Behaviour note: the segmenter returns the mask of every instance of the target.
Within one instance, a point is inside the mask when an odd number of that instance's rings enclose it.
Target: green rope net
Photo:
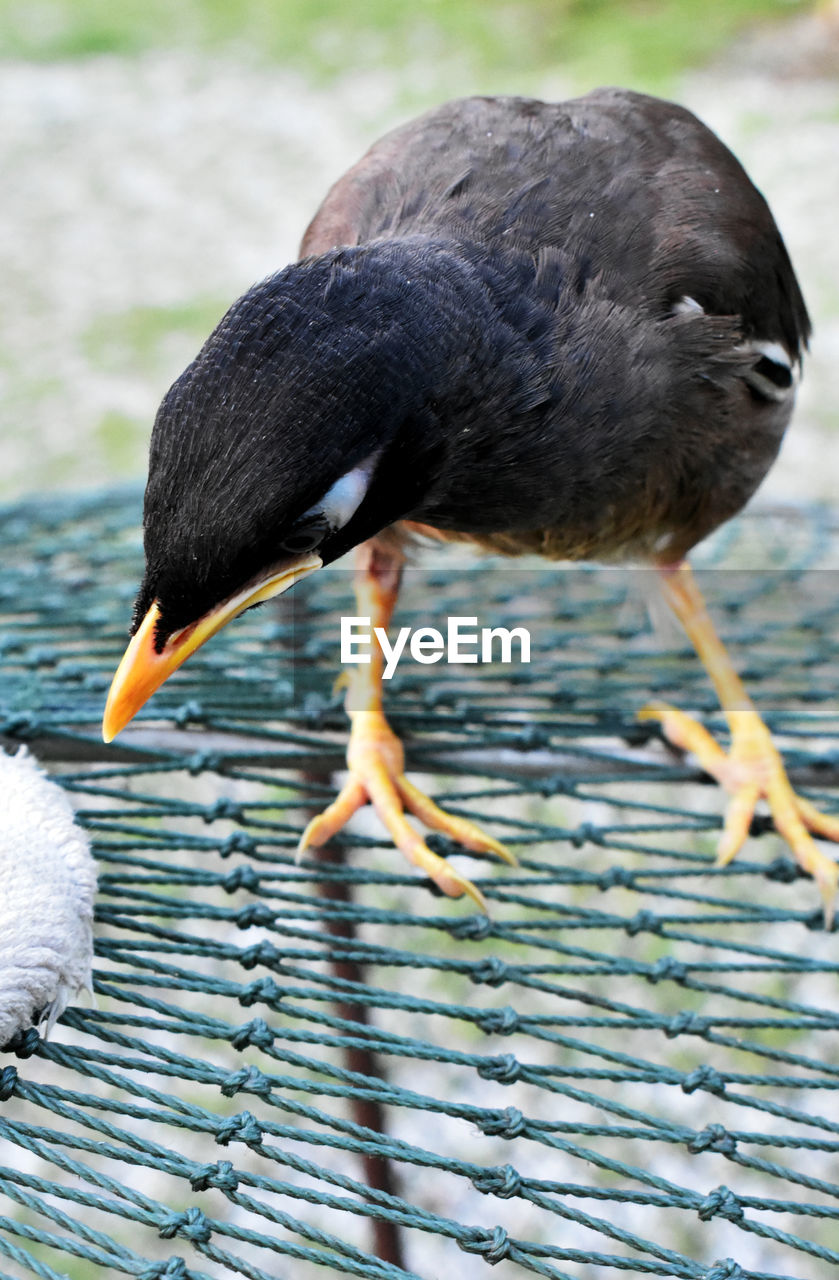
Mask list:
[[[7,750],[25,742],[68,791],[100,863],[94,1004],[72,1006],[47,1040],[28,1031],[0,1059],[0,1279],[113,1276],[176,1280],[241,1275],[256,1280],[348,1274],[385,1280],[497,1274],[582,1279],[627,1275],[709,1280],[823,1279],[839,1264],[839,1028],[837,933],[825,933],[818,896],[762,819],[742,855],[724,871],[712,867],[722,797],[635,716],[649,696],[666,698],[724,729],[706,676],[678,633],[661,637],[648,622],[645,573],[434,556],[409,572],[397,624],[442,626],[447,615],[475,614],[483,624],[530,627],[532,662],[465,666],[401,664],[388,689],[391,722],[405,737],[412,776],[448,808],[478,820],[521,855],[515,870],[430,839],[484,890],[491,915],[440,897],[393,851],[374,819],[361,814],[325,853],[294,860],[303,824],[332,797],[347,739],[338,674],[340,616],[355,613],[347,570],[325,571],[228,628],[175,675],[110,749],[98,737],[104,695],[122,648],[141,564],[139,498],[134,491],[28,502],[0,512],[0,732]],[[826,512],[793,510],[747,515],[701,551],[701,582],[730,647],[802,790],[826,809],[836,808],[838,581],[830,565],[838,535]]]

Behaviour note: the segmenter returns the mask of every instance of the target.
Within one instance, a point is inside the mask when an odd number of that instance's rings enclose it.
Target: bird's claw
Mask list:
[[[638,715],[643,720],[658,720],[666,737],[676,746],[692,753],[704,771],[714,777],[731,795],[717,852],[717,865],[724,866],[736,856],[746,840],[758,800],[766,799],[776,829],[787,841],[798,864],[815,880],[823,901],[826,928],[832,927],[839,876],[839,864],[820,850],[811,836],[811,832],[839,842],[839,817],[823,814],[792,788],[780,755],[773,743],[768,729],[756,711],[746,709],[727,712],[731,731],[731,747],[727,754],[702,725],[683,712],[665,703],[653,702],[644,707]]]
[[[475,885],[429,848],[405,817],[406,810],[433,829],[441,832],[473,851],[493,853],[512,865],[518,865],[515,855],[469,820],[446,813],[407,779],[404,773],[404,750],[380,711],[352,711],[352,728],[347,755],[350,776],[334,802],[307,825],[298,847],[298,858],[309,847],[320,847],[344,826],[351,816],[369,800],[382,820],[395,844],[409,861],[424,871],[446,895],[453,897],[468,895],[482,912],[487,911],[486,901]]]

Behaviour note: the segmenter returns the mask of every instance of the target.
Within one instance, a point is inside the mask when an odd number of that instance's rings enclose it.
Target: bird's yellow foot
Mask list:
[[[482,911],[486,911],[486,902],[477,887],[451,867],[445,859],[433,853],[405,817],[405,809],[419,818],[425,825],[443,833],[474,852],[493,852],[511,865],[518,865],[515,856],[500,843],[485,834],[473,822],[444,812],[404,776],[404,748],[381,712],[376,710],[351,711],[352,726],[347,756],[350,776],[336,799],[324,812],[309,823],[301,839],[297,854],[301,854],[310,846],[318,847],[331,838],[368,799],[386,827],[396,845],[410,862],[419,867],[449,896],[459,897],[467,893]]]
[[[683,712],[665,703],[655,702],[644,707],[639,714],[641,719],[660,721],[665,735],[674,745],[695,755],[701,767],[716,779],[731,795],[717,852],[717,865],[724,866],[733,859],[745,842],[758,799],[766,799],[776,829],[787,841],[799,865],[815,879],[823,900],[826,926],[831,927],[839,875],[839,864],[818,848],[810,832],[839,842],[839,818],[823,814],[793,790],[779,753],[773,743],[768,729],[756,711],[744,709],[727,712],[731,733],[731,747],[727,754],[702,725]]]

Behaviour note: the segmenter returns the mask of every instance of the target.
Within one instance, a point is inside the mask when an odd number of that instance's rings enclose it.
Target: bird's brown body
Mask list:
[[[397,599],[404,530],[416,529],[514,555],[531,551],[554,558],[635,559],[660,567],[662,588],[705,663],[732,730],[728,754],[694,721],[661,703],[642,709],[731,793],[718,855],[725,862],[740,849],[761,796],[802,867],[818,880],[829,920],[839,872],[809,833],[839,839],[839,819],[824,816],[790,788],[783,764],[717,637],[683,557],[698,541],[744,506],[775,458],[792,406],[810,321],[771,211],[734,157],[693,115],[678,106],[622,90],[600,90],[572,102],[549,104],[514,98],[471,98],[448,104],[387,135],[332,188],[304,236],[301,260],[255,286],[236,302],[161,404],[152,439],[144,515],[146,570],[135,610],[134,636],[112,686],[103,728],[108,741],[183,660],[232,617],[357,547],[357,613],[386,629]],[[350,677],[348,779],[336,800],[305,831],[300,848],[324,843],[369,799],[400,849],[447,893],[484,903],[478,887],[428,848],[403,811],[476,851],[512,856],[471,822],[442,812],[405,777],[402,746],[383,715],[380,653]]]
[[[776,455],[792,409],[792,394],[759,395],[745,376],[761,355],[755,344],[777,343],[797,366],[810,330],[806,310],[784,246],[766,203],[729,150],[690,113],[668,103],[622,90],[601,90],[561,105],[510,98],[475,98],[449,103],[386,135],[332,188],[303,236],[302,255],[389,238],[422,235],[481,245],[487,255],[525,253],[535,265],[532,292],[554,316],[557,376],[567,376],[566,351],[576,350],[580,376],[548,404],[535,445],[541,454],[510,458],[510,466],[526,476],[539,467],[542,482],[559,460],[565,481],[556,489],[556,519],[527,528],[532,500],[500,527],[460,530],[423,519],[424,532],[512,555],[530,552],[556,559],[650,558],[673,563],[750,499]],[[500,473],[492,442],[493,423],[484,423],[494,477]],[[566,310],[559,297],[571,291],[575,304]]]

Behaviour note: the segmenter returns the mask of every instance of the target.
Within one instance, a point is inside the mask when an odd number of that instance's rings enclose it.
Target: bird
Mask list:
[[[831,925],[838,864],[813,838],[839,839],[839,821],[794,792],[776,747],[715,631],[687,558],[693,547],[746,504],[774,461],[791,415],[812,326],[799,285],[770,208],[730,150],[689,109],[628,89],[604,88],[558,104],[511,96],[464,97],[438,106],[386,134],[331,187],[305,232],[298,259],[250,288],[234,303],[163,400],[153,426],[143,516],[145,570],[135,605],[131,638],[108,695],[102,734],[109,742],[178,666],[230,620],[353,550],[358,614],[387,629],[396,605],[402,568],[413,537],[469,543],[479,551],[649,565],[715,686],[730,732],[726,751],[697,720],[669,704],[652,702],[639,710],[729,793],[716,860],[723,866],[742,848],[760,799],[803,870],[815,879]],[[478,887],[429,847],[406,813],[468,848],[516,863],[514,854],[472,822],[443,811],[406,776],[403,745],[384,715],[381,654],[349,675],[347,781],[332,804],[307,825],[299,849],[322,846],[370,801],[399,850],[446,894],[486,906]]]

